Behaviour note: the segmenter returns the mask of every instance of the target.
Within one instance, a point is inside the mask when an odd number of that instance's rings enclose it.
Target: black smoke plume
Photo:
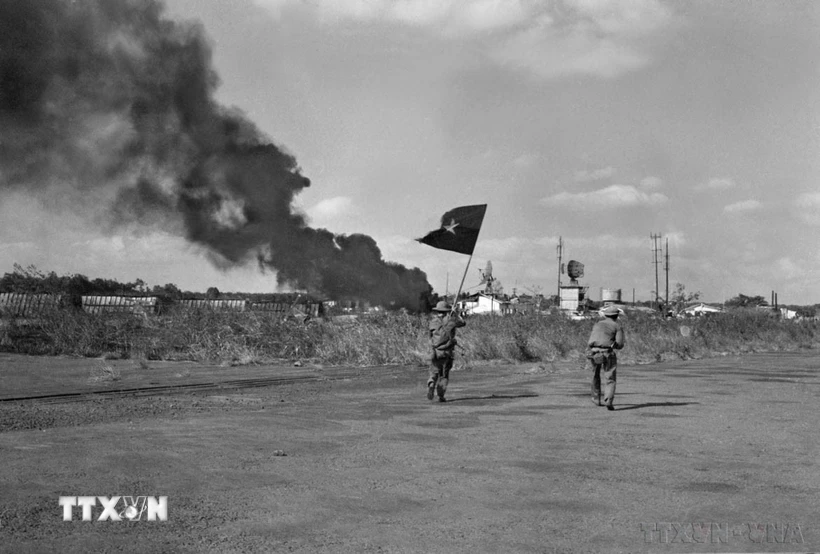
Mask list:
[[[217,104],[213,96],[219,80],[212,67],[210,45],[200,24],[171,21],[163,15],[163,4],[152,0],[0,0],[0,186],[72,202],[102,204],[115,224],[137,223],[168,228],[205,247],[215,262],[226,267],[256,258],[262,266],[276,269],[278,283],[338,299],[351,298],[415,310],[432,290],[423,271],[385,262],[374,240],[366,235],[336,235],[324,229],[312,229],[292,205],[293,197],[310,185],[293,156],[269,140],[240,111]]]

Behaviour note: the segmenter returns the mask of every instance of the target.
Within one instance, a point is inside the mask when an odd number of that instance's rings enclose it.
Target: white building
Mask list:
[[[467,315],[489,314],[498,315],[505,315],[510,312],[510,303],[481,293],[479,293],[458,302],[458,309]]]
[[[694,316],[698,316],[711,313],[721,313],[724,311],[722,308],[713,306],[703,303],[699,303],[688,307],[682,310],[678,315],[680,316],[685,315]]]

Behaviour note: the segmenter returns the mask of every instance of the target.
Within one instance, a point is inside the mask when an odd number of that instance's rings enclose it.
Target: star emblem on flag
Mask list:
[[[434,230],[416,241],[440,249],[448,250],[472,256],[485,213],[487,204],[478,205],[462,206],[448,211],[442,216],[440,228]]]

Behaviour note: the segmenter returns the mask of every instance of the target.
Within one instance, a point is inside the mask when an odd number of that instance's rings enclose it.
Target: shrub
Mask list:
[[[129,314],[87,314],[76,309],[55,310],[34,321],[5,320],[0,335],[0,349],[24,353],[135,359],[139,360],[178,359],[239,365],[287,360],[303,360],[332,365],[428,364],[430,353],[427,334],[428,319],[424,316],[388,312],[346,319],[311,320],[306,323],[283,319],[281,315],[263,312],[222,312],[211,310],[174,309],[160,316],[142,317]],[[755,310],[739,310],[687,320],[665,320],[651,314],[631,313],[622,319],[628,344],[619,356],[624,364],[646,363],[673,358],[697,358],[726,353],[789,350],[817,347],[820,342],[817,321],[787,322]],[[458,331],[458,354],[469,361],[505,360],[512,363],[582,359],[594,320],[574,321],[556,314],[504,316],[476,316],[468,318],[467,326]]]

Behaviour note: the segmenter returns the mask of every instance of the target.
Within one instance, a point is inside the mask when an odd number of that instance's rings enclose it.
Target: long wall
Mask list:
[[[318,317],[323,312],[321,303],[303,303],[297,304],[277,302],[257,302],[246,299],[184,299],[170,303],[162,302],[155,296],[103,296],[88,295],[80,297],[82,308],[85,312],[94,314],[107,313],[125,313],[154,314],[159,313],[160,309],[173,306],[191,309],[208,309],[218,311],[251,311],[303,316]],[[0,293],[0,316],[30,317],[46,311],[64,307],[64,303],[59,295],[16,293]]]

